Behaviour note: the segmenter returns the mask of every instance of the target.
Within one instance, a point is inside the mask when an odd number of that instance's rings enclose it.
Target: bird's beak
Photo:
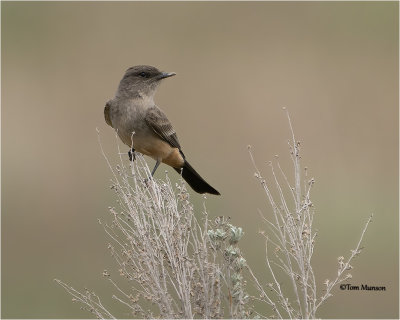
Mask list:
[[[166,73],[168,72],[163,72],[158,76],[158,80],[159,78],[160,80],[166,78],[176,75],[176,73],[174,72]]]

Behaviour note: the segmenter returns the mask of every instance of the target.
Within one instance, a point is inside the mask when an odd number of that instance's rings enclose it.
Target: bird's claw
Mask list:
[[[151,175],[150,177],[143,179],[143,181],[144,185],[148,188],[150,185],[150,181],[154,179],[153,178]]]
[[[129,160],[132,162],[136,160],[135,152],[134,149],[130,149],[128,152]]]

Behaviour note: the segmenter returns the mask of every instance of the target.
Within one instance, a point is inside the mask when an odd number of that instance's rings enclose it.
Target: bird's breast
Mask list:
[[[114,102],[114,106],[110,112],[110,117],[113,127],[117,132],[122,141],[129,146],[132,146],[132,142],[134,142],[138,136],[147,135],[147,130],[144,119],[146,110],[141,104],[132,103],[131,101],[119,101],[115,103]]]
[[[148,125],[145,119],[148,103],[143,103],[146,101],[117,101],[110,112],[110,118],[114,128],[123,143],[141,153],[149,156],[156,160],[161,161],[173,167],[178,168],[182,167],[184,160],[178,149],[173,147],[167,142],[161,139]]]

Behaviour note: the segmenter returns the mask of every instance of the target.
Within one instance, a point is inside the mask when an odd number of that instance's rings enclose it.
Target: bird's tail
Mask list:
[[[174,168],[180,175],[182,171],[182,176],[184,180],[188,183],[193,190],[201,194],[207,193],[216,195],[220,195],[220,193],[205,181],[194,169],[189,163],[185,160],[183,167],[181,169],[177,168]]]

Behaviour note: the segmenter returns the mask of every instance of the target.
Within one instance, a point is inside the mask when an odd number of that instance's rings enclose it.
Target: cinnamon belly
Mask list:
[[[141,138],[133,142],[135,150],[141,153],[149,156],[156,160],[158,160],[172,167],[177,168],[181,168],[184,163],[184,159],[180,153],[178,148],[171,147],[168,143],[162,140],[158,139],[147,139],[144,142]]]

